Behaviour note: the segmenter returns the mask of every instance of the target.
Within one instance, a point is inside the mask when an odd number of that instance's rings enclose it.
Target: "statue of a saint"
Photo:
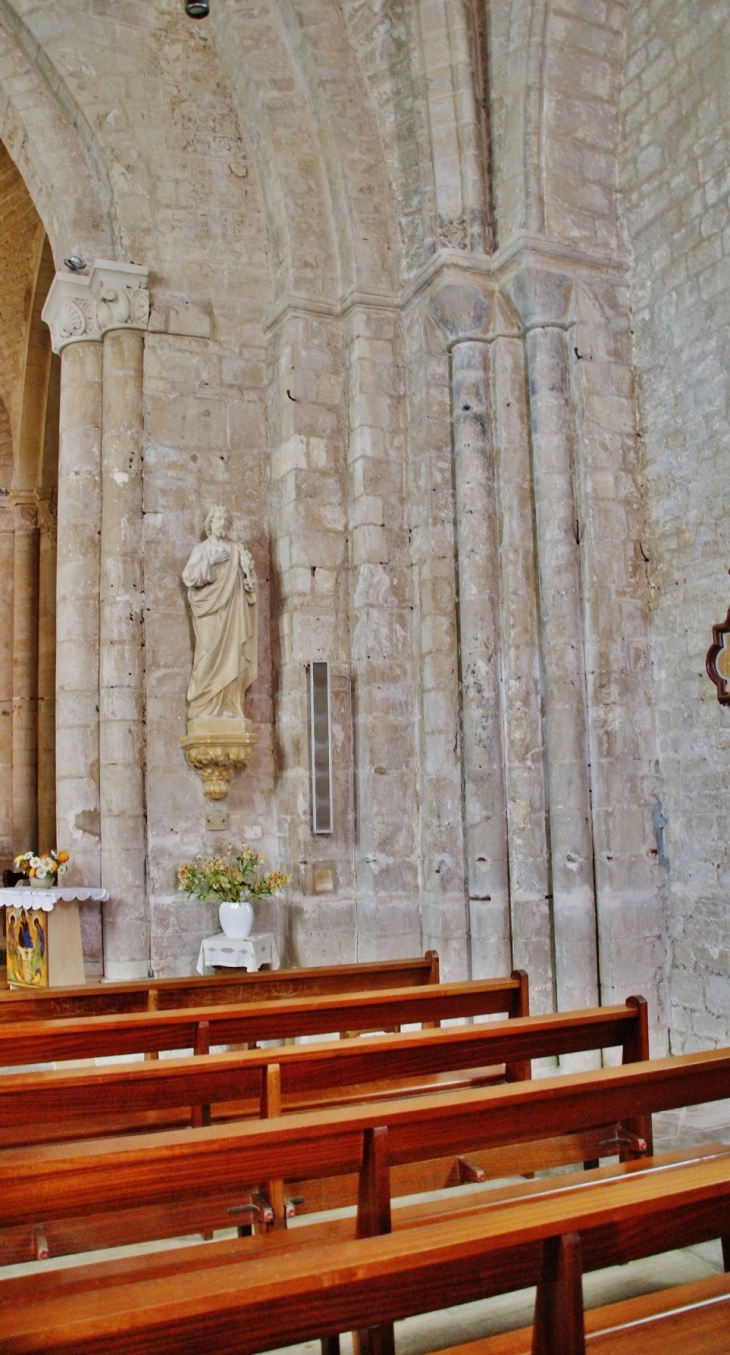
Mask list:
[[[226,507],[215,505],[205,519],[206,540],[195,546],[181,576],[188,592],[195,633],[195,650],[193,670],[187,694],[189,721],[219,717],[244,719],[243,700],[245,692],[257,677],[257,595],[254,562],[244,546],[231,538],[232,518]]]

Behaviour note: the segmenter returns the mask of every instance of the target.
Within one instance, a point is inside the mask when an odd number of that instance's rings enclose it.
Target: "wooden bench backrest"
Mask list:
[[[362,991],[423,986],[439,983],[439,959],[436,951],[427,951],[424,957],[375,963],[342,965],[246,974],[102,984],[34,992],[15,990],[0,992],[0,1021],[64,1019],[226,1004],[238,1004]]]
[[[718,1051],[455,1094],[413,1098],[310,1114],[295,1114],[264,1121],[246,1121],[192,1131],[184,1130],[36,1148],[32,1156],[32,1193],[28,1189],[28,1155],[25,1149],[8,1149],[0,1155],[0,1226],[27,1223],[30,1206],[38,1219],[76,1217],[99,1210],[169,1202],[211,1191],[278,1178],[289,1180],[361,1172],[369,1133],[386,1131],[380,1162],[386,1167],[510,1143],[521,1143],[604,1125],[615,1126],[660,1111],[730,1097],[730,1050]]]
[[[529,1060],[622,1045],[625,1063],[648,1057],[645,1002],[632,997],[625,1005],[575,1012],[378,1037],[370,1040],[328,1042],[208,1056],[204,1059],[177,1059],[38,1073],[8,1074],[0,1078],[0,1131],[20,1128],[26,1141],[35,1124],[107,1113],[116,1106],[127,1112],[198,1106],[248,1099],[264,1101],[267,1070],[275,1065],[280,1096],[327,1091],[380,1081],[429,1076],[437,1073],[497,1064],[529,1064]]]
[[[513,1017],[524,1015],[527,1002],[526,976],[518,973],[509,978],[448,985],[436,985],[360,993],[351,993],[226,1006],[88,1018],[0,1024],[0,1067],[197,1047],[202,1026],[209,1045],[252,1042],[343,1031],[381,1030],[412,1023],[436,1023],[442,1020],[505,1013]]]
[[[373,1315],[387,1322],[509,1290],[530,1265],[545,1296],[544,1252],[560,1239],[578,1238],[590,1248],[601,1237],[604,1248],[603,1263],[631,1254],[651,1254],[689,1218],[693,1237],[719,1235],[730,1219],[730,1159],[726,1155],[663,1171],[644,1172],[609,1183],[554,1193],[535,1202],[504,1204],[477,1217],[278,1256],[274,1265],[267,1259],[247,1259],[213,1268],[194,1268],[151,1280],[64,1291],[23,1303],[17,1302],[12,1281],[0,1287],[4,1350],[13,1355],[67,1355],[82,1348],[87,1355],[146,1355],[150,1349],[168,1355],[203,1349],[211,1355],[244,1355],[372,1324]],[[561,1331],[558,1342],[543,1345],[546,1355],[564,1355],[568,1348]]]

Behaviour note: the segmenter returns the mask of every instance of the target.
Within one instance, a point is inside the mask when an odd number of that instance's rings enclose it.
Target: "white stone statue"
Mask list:
[[[189,730],[193,721],[215,719],[244,719],[243,695],[257,677],[257,593],[254,561],[245,546],[231,538],[232,518],[225,506],[216,505],[208,512],[205,522],[206,540],[195,546],[181,576],[188,592],[195,633],[195,649],[193,669],[187,694]]]

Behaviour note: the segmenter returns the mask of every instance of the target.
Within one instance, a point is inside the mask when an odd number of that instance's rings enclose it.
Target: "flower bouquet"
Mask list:
[[[252,851],[248,846],[231,847],[227,856],[204,858],[199,853],[194,862],[183,863],[178,869],[178,890],[193,898],[218,901],[221,927],[228,936],[242,939],[249,934],[253,921],[252,900],[273,895],[289,882],[290,877],[279,870],[265,871],[266,859],[263,854]]]
[[[32,885],[36,887],[52,887],[60,876],[65,873],[70,855],[66,852],[53,850],[47,854],[40,856],[29,851],[14,858],[14,871],[28,877]]]

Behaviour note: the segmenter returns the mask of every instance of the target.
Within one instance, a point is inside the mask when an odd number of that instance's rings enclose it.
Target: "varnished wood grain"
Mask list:
[[[425,956],[411,959],[361,964],[328,966],[303,969],[177,979],[160,979],[73,987],[30,994],[11,990],[0,991],[0,1021],[45,1020],[227,1004],[234,1004],[421,985],[439,982],[438,954],[430,950]]]
[[[50,1135],[73,1136],[75,1120],[86,1120],[88,1134],[96,1117],[102,1133],[113,1133],[114,1112],[121,1112],[120,1133],[135,1124],[133,1112],[155,1112],[164,1124],[163,1109],[219,1104],[223,1115],[234,1115],[237,1109],[224,1103],[243,1102],[240,1113],[257,1114],[264,1086],[266,1067],[275,1059],[280,1069],[282,1107],[287,1111],[302,1107],[302,1100],[320,1105],[329,1091],[336,1102],[397,1095],[404,1082],[410,1079],[412,1091],[439,1090],[439,1083],[427,1080],[463,1069],[496,1080],[503,1076],[503,1065],[616,1045],[633,1045],[638,1016],[635,1008],[629,1005],[490,1023],[479,1026],[408,1032],[398,1036],[381,1036],[365,1041],[336,1041],[282,1048],[213,1055],[203,1059],[167,1059],[157,1063],[128,1064],[24,1074],[8,1074],[0,1078],[0,1146],[10,1146],[13,1128],[22,1131],[24,1143],[48,1141]]]
[[[588,1355],[674,1355],[727,1355],[730,1326],[730,1275],[716,1275],[697,1281],[625,1300],[585,1312],[585,1326]],[[532,1327],[484,1338],[439,1350],[438,1355],[531,1355]],[[678,1335],[678,1318],[687,1332]]]
[[[483,1294],[512,1289],[515,1275],[539,1264],[545,1239],[577,1232],[588,1256],[602,1237],[605,1257],[613,1249],[619,1256],[636,1241],[639,1246],[662,1248],[677,1218],[691,1216],[696,1236],[711,1236],[730,1227],[730,1154],[661,1171],[637,1172],[619,1179],[551,1193],[549,1197],[503,1205],[478,1217],[278,1256],[274,1267],[264,1258],[115,1285],[47,1298],[41,1296],[32,1304],[3,1303],[3,1355],[66,1355],[83,1350],[86,1355],[145,1355],[151,1348],[163,1355],[190,1355],[203,1349],[216,1355],[241,1355],[366,1325],[375,1312],[383,1322],[464,1302]]]
[[[46,1021],[28,1021],[0,1024],[0,1067],[153,1051],[194,1048],[198,1023],[209,1021],[211,1045],[262,1041],[342,1031],[381,1030],[407,1024],[510,1012],[521,995],[519,978],[475,982],[281,1000],[226,1006],[206,1006],[189,1009]]]
[[[234,1180],[244,1185],[278,1177],[291,1180],[360,1171],[364,1130],[387,1124],[389,1165],[538,1139],[621,1122],[627,1117],[730,1096],[730,1051],[720,1050],[622,1067],[449,1095],[437,1095],[239,1124],[37,1148],[33,1154],[33,1207],[40,1219],[80,1215],[100,1207],[121,1208],[183,1198],[187,1195],[226,1188]],[[0,1154],[0,1224],[7,1226],[28,1221],[27,1152],[11,1148]]]

